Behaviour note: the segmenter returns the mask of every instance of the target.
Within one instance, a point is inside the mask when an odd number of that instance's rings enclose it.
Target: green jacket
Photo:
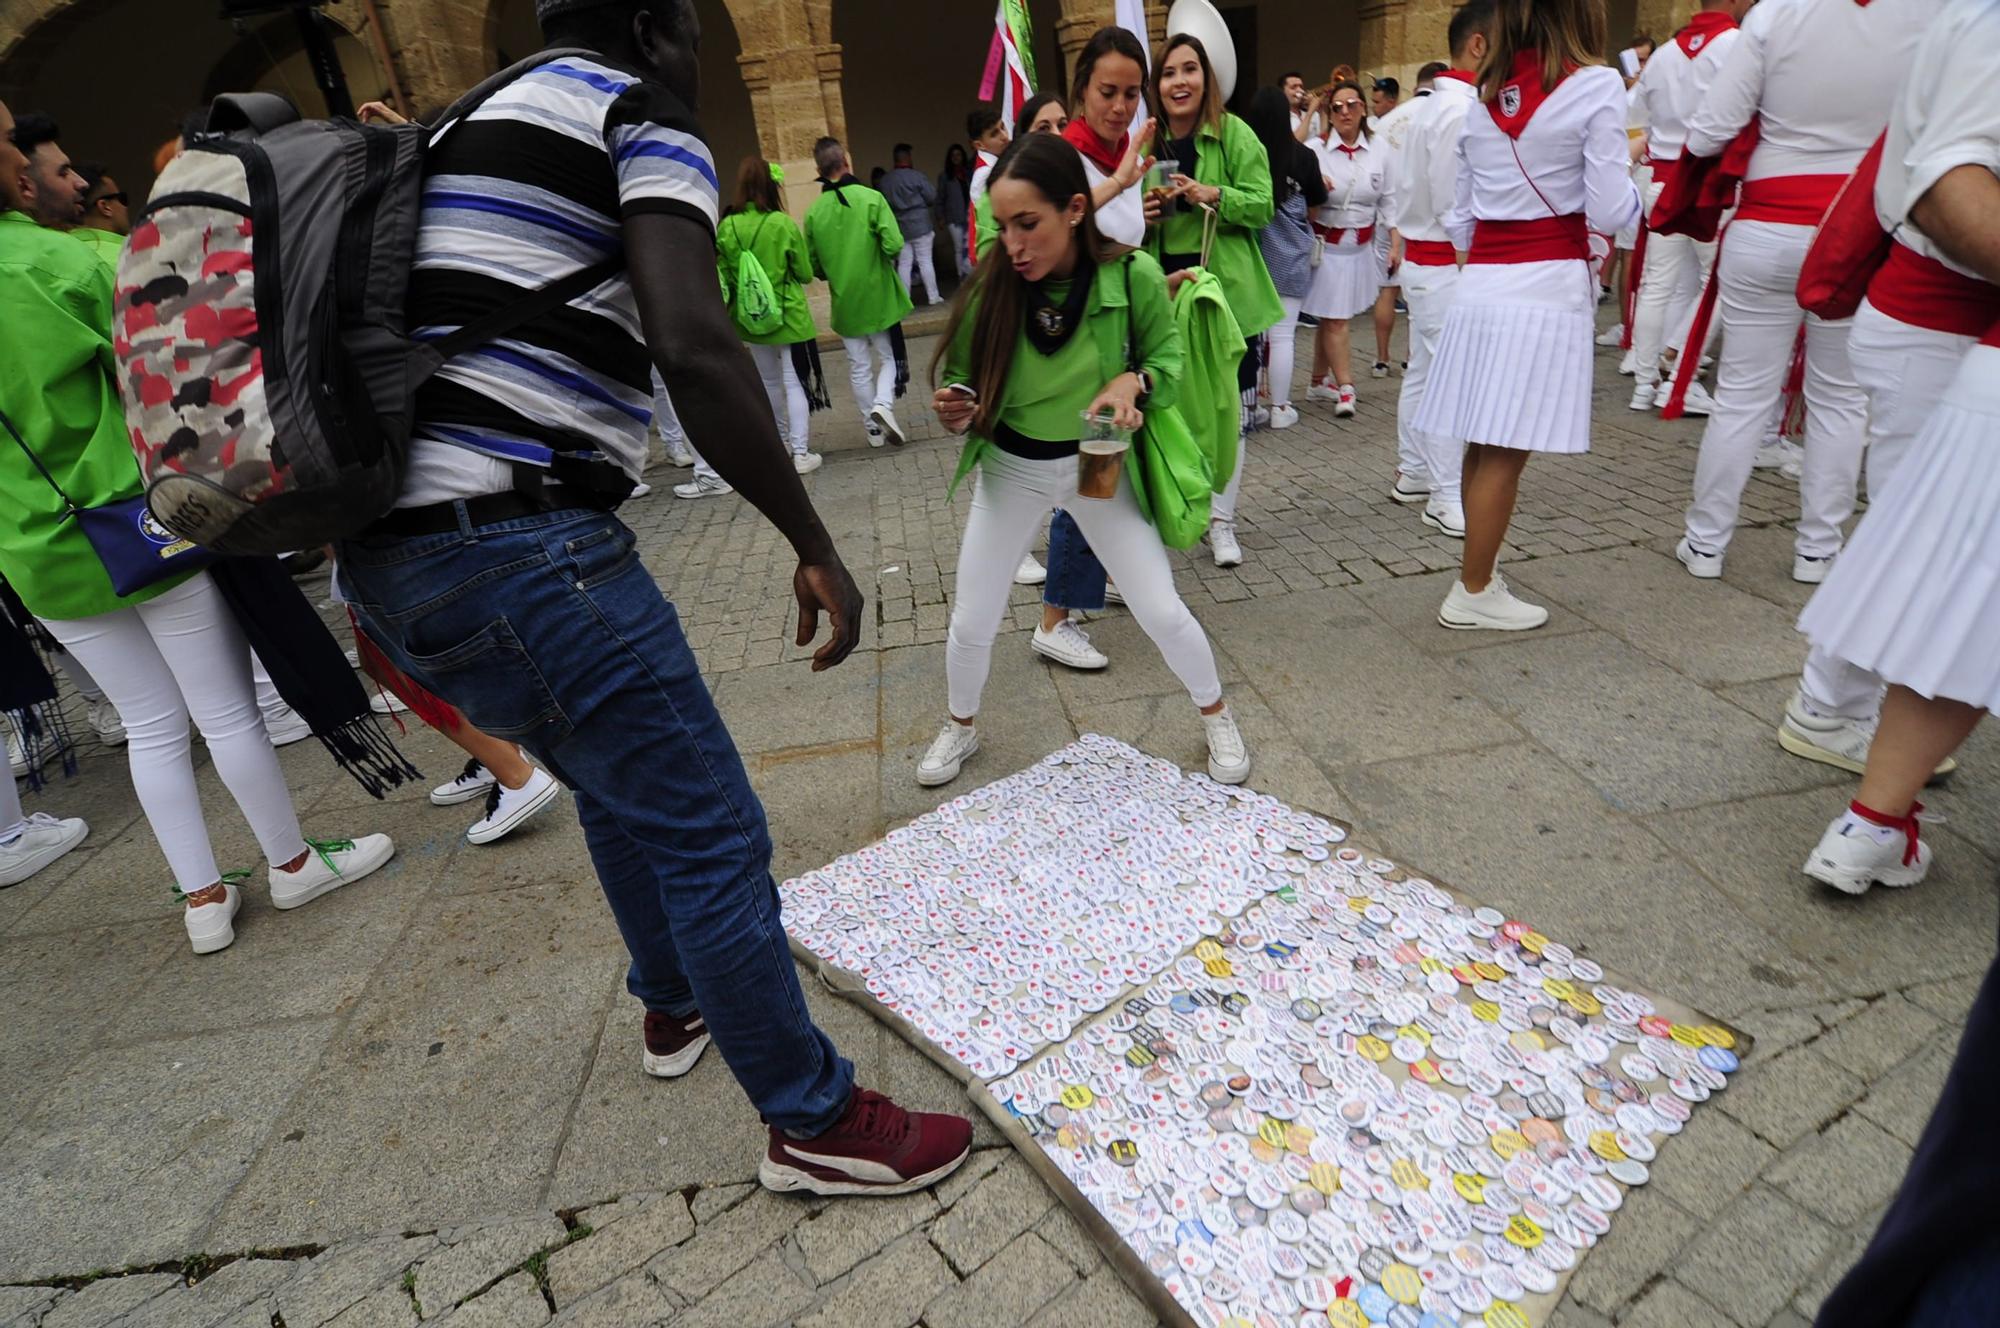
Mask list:
[[[39,225],[22,212],[0,212],[0,392],[0,406],[72,501],[85,508],[138,495],[142,488],[114,378],[112,270],[92,248]],[[0,571],[34,615],[57,620],[90,617],[153,598],[187,579],[173,577],[123,599],[116,595],[92,547],[58,495],[0,425]]]
[[[1136,252],[1098,267],[1079,334],[1093,337],[1104,385],[1131,368],[1128,338],[1135,341],[1139,363],[1152,377],[1155,389],[1143,409],[1164,409],[1173,405],[1183,374],[1183,347],[1161,268],[1148,254]],[[978,314],[978,298],[975,292],[948,351],[941,383],[971,385],[999,405],[1004,401],[1005,386],[973,382],[972,340]],[[993,445],[990,439],[968,434],[951,485],[952,492]],[[1127,451],[1127,476],[1137,487],[1137,448]],[[1017,356],[1010,368],[1010,375],[1033,371],[1033,362]],[[1090,402],[1077,403],[1080,413]]]
[[[1205,271],[1181,287],[1173,301],[1175,322],[1187,354],[1187,367],[1180,390],[1180,412],[1194,438],[1210,459],[1210,474],[1226,484],[1235,469],[1242,409],[1237,373],[1248,346],[1214,273]]]
[[[866,337],[884,331],[900,322],[913,308],[891,261],[900,251],[905,240],[884,196],[849,179],[827,188],[806,213],[804,235],[811,269],[831,286],[832,328],[841,337]]]
[[[81,226],[67,233],[73,238],[84,244],[104,263],[115,271],[127,239],[110,231]]]
[[[1220,187],[1219,221],[1208,265],[1219,280],[1244,337],[1258,336],[1281,320],[1282,305],[1259,248],[1258,234],[1275,216],[1268,154],[1253,130],[1241,118],[1225,112],[1219,130],[1205,125],[1196,132],[1197,182]],[[1148,248],[1152,253],[1200,254],[1204,215],[1199,209],[1183,212],[1175,208],[1149,233]],[[1160,132],[1167,132],[1162,118]]]
[[[786,345],[813,340],[817,334],[806,299],[805,286],[815,276],[802,232],[788,215],[749,208],[722,219],[717,234],[718,269],[724,290],[724,298],[735,317],[734,300],[741,256],[746,250],[755,256],[779,295],[784,323],[774,332],[753,336],[738,319],[739,332],[745,341],[753,344]]]

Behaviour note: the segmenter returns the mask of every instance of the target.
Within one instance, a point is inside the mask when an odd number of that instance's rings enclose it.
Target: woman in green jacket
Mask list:
[[[790,348],[813,341],[817,335],[804,290],[813,275],[803,234],[787,212],[772,164],[759,156],[744,157],[739,172],[736,207],[721,221],[717,236],[718,266],[725,299],[758,368],[776,420],[788,425],[786,434],[798,473],[806,474],[820,467],[823,457],[808,450],[810,404]],[[745,308],[741,272],[744,255],[755,256],[776,296],[776,307],[767,311]],[[713,471],[697,462],[697,481]]]
[[[1272,221],[1275,207],[1268,154],[1256,134],[1243,119],[1224,111],[1206,50],[1198,38],[1183,34],[1171,36],[1153,70],[1158,109],[1156,156],[1173,170],[1174,196],[1148,202],[1149,246],[1170,275],[1199,264],[1207,209],[1214,209],[1218,221],[1208,263],[1247,342],[1252,343],[1282,318],[1284,310],[1257,243],[1261,230]],[[1216,564],[1224,567],[1240,565],[1243,555],[1234,528],[1245,448],[1239,443],[1235,468],[1226,487],[1214,495],[1209,541]],[[1258,365],[1253,352],[1239,363],[1238,380],[1248,403],[1253,403]]]
[[[952,433],[969,433],[953,483],[978,470],[959,557],[946,657],[950,716],[918,767],[917,780],[926,787],[948,783],[979,746],[974,724],[1015,570],[1048,513],[1059,506],[1071,515],[1204,717],[1211,778],[1240,784],[1250,772],[1250,755],[1226,705],[1209,641],[1175,589],[1165,547],[1134,496],[1135,455],[1129,448],[1109,498],[1078,494],[1082,419],[1107,414],[1124,430],[1141,427],[1145,408],[1171,406],[1183,356],[1162,272],[1143,252],[1112,258],[1096,228],[1090,187],[1077,151],[1053,135],[1035,134],[1013,142],[987,180],[1001,234],[957,300],[939,350],[943,384],[933,399],[938,418]]]

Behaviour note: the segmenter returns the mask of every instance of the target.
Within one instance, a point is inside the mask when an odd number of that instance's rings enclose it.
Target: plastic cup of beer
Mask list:
[[[1079,441],[1077,491],[1079,496],[1103,500],[1115,497],[1132,439],[1131,431],[1115,425],[1110,411],[1095,413],[1084,412],[1082,434]]]

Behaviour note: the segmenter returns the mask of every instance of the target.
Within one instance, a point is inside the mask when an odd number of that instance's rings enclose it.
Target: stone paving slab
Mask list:
[[[28,808],[87,815],[93,838],[52,871],[0,895],[0,1083],[0,1324],[360,1325],[928,1324],[1144,1325],[1153,1319],[985,1121],[968,1166],[927,1193],[872,1205],[766,1195],[752,1180],[763,1136],[716,1056],[673,1084],[640,1073],[638,1014],[568,806],[491,849],[462,843],[467,810],[429,808],[419,786],[376,805],[303,743],[280,760],[314,831],[391,830],[402,853],[376,880],[280,918],[253,891],[235,949],[197,962],[186,945],[118,753],[87,749],[82,778],[27,797]],[[2000,736],[1988,725],[1926,802],[1947,812],[1933,878],[1918,890],[1833,901],[1797,875],[1798,862],[1852,781],[1778,753],[1772,733],[1804,653],[1790,626],[1809,592],[1788,579],[1796,490],[1760,471],[1721,583],[1694,582],[1671,560],[1701,427],[1632,416],[1603,357],[1592,455],[1532,464],[1504,559],[1511,580],[1553,606],[1550,626],[1520,638],[1435,628],[1457,549],[1389,499],[1395,382],[1365,383],[1359,416],[1336,423],[1315,403],[1295,429],[1251,439],[1242,569],[1216,569],[1199,549],[1170,557],[1259,759],[1253,782],[1293,804],[1354,823],[1357,840],[1575,937],[1610,968],[1737,1023],[1758,1040],[1743,1076],[1677,1140],[1550,1319],[1557,1328],[1800,1327],[1865,1243],[1940,1088],[1995,931]],[[814,427],[829,463],[806,482],[870,601],[860,651],[836,672],[811,675],[791,641],[790,550],[739,498],[675,502],[668,469],[625,515],[656,578],[674,599],[771,817],[781,873],[821,865],[954,795],[916,787],[910,772],[943,716],[943,644],[967,495],[944,495],[956,449],[911,400],[899,405],[911,446],[867,450],[846,394]],[[996,652],[972,780],[985,783],[1093,729],[1194,766],[1202,750],[1190,707],[1129,616],[1115,608],[1089,625],[1114,662],[1102,675],[1066,674],[1028,652],[1038,594],[1016,587]],[[808,1001],[870,1083],[927,1110],[962,1105],[962,1090],[934,1065],[809,980]],[[248,865],[256,852],[203,756],[197,757],[219,849]],[[398,741],[439,779],[463,760],[444,740],[417,729]]]

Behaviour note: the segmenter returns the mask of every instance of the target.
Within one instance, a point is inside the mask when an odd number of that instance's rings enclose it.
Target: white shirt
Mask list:
[[[1947,259],[1910,219],[1910,210],[1946,174],[1959,166],[1980,165],[2000,176],[2000,33],[2000,5],[1991,0],[1952,0],[1923,33],[1891,115],[1875,192],[1878,222],[1911,248],[1967,275],[1977,275]]]
[[[1114,243],[1135,248],[1144,246],[1146,229],[1143,210],[1144,185],[1142,180],[1122,190],[1111,202],[1096,209],[1095,223],[1100,235]],[[1093,191],[1110,177],[1090,157],[1080,154],[1088,183]]]
[[[1702,157],[1716,156],[1755,116],[1761,137],[1745,178],[1850,174],[1888,121],[1891,104],[1913,60],[1918,40],[1935,20],[1944,0],[1877,0],[1865,6],[1850,0],[1763,0],[1748,14],[1689,126],[1684,150]]]
[[[1671,162],[1681,155],[1689,124],[1728,53],[1740,36],[1740,30],[1731,28],[1707,38],[1692,58],[1682,51],[1677,39],[1662,43],[1648,61],[1634,89],[1638,115],[1648,131],[1648,154],[1655,163]]]
[[[1439,77],[1431,94],[1414,113],[1394,176],[1390,209],[1391,222],[1406,240],[1449,241],[1443,220],[1454,200],[1459,161],[1457,147],[1468,113],[1478,106],[1478,94],[1473,85],[1457,79]]]
[[[1605,66],[1586,66],[1571,74],[1548,96],[1518,140],[1511,139],[1495,123],[1486,105],[1469,109],[1457,149],[1459,165],[1452,206],[1444,226],[1456,249],[1469,251],[1475,220],[1531,220],[1581,213],[1590,230],[1612,236],[1637,219],[1641,207],[1638,191],[1630,176],[1625,125],[1627,103],[1622,77]]]
[[[1385,210],[1387,180],[1388,150],[1364,134],[1356,138],[1351,154],[1336,136],[1333,140],[1315,139],[1310,144],[1318,158],[1322,173],[1332,182],[1327,203],[1314,210],[1313,219],[1321,226],[1352,231],[1385,223],[1388,219]],[[1353,236],[1343,236],[1342,244],[1358,242]]]
[[[971,178],[968,196],[970,204],[975,207],[986,191],[986,182],[992,168],[997,162],[997,156],[988,154],[983,150],[978,150],[975,169]]]
[[[1380,117],[1371,117],[1371,127],[1377,140],[1384,142],[1391,151],[1399,153],[1405,145],[1410,124],[1420,103],[1415,98],[1399,102],[1388,114]]]

